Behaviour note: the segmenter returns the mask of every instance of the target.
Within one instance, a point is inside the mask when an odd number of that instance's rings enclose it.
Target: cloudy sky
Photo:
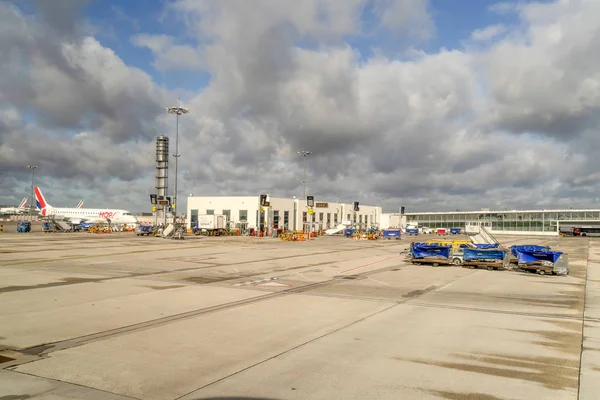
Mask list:
[[[37,163],[36,180],[51,205],[74,206],[83,197],[89,207],[118,207],[136,211],[150,211],[149,194],[154,192],[155,137],[168,134],[174,147],[175,120],[163,107],[180,103],[192,110],[180,122],[179,195],[245,195],[267,192],[280,197],[302,196],[302,149],[313,151],[307,160],[308,191],[318,199],[383,205],[387,212],[404,205],[408,211],[577,207],[600,207],[600,0],[517,1],[459,0],[141,0],[133,1],[29,0],[0,0],[0,204],[16,204],[30,192],[31,176],[27,164]]]

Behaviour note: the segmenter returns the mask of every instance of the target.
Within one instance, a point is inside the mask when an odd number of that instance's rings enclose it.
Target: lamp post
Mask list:
[[[303,181],[302,179],[303,185],[303,195],[304,201],[307,201],[306,186],[306,157],[311,154],[312,154],[310,151],[302,150],[298,152],[298,155],[303,156]],[[310,234],[311,229],[310,227],[313,220],[312,216],[309,214],[307,219],[307,223],[309,219],[310,220],[309,227],[309,236]]]
[[[179,116],[189,113],[190,109],[179,106],[173,107],[166,107],[167,113],[176,115],[176,144],[174,158],[175,156],[175,170],[174,191],[172,205],[174,212],[173,216],[174,218],[174,224],[176,224],[177,218],[177,194],[178,172],[178,158],[181,156],[178,152],[178,134]]]
[[[36,165],[28,165],[27,167],[32,170],[31,185],[31,193],[30,212],[30,220],[32,220],[33,209],[34,203],[34,173],[36,168],[38,168],[38,166]]]
[[[309,151],[303,150],[301,151],[299,151],[298,154],[299,155],[303,156],[304,162],[304,166],[303,171],[304,169],[303,176],[303,180],[302,180],[304,188],[303,194],[303,196],[306,201],[306,156],[313,154]]]

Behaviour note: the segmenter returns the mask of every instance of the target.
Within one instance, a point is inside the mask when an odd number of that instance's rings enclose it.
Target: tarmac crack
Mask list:
[[[182,395],[173,400],[178,400],[182,398],[196,393],[208,387],[237,375],[272,360],[324,338],[350,327],[367,320],[368,319],[393,309],[404,303],[402,302],[398,302],[391,305],[390,306],[342,326],[331,331],[285,350],[275,355],[252,364],[232,373],[220,378]],[[438,287],[432,287],[432,289],[416,295],[417,296],[421,296],[431,291],[440,290],[457,281],[472,274],[468,274],[458,277],[457,277],[445,285]],[[385,271],[390,270],[395,267],[386,267],[380,269],[368,271],[358,275],[365,277]],[[329,284],[337,282],[343,282],[343,280],[333,279],[325,282]]]
[[[48,343],[30,347],[18,351],[23,354],[42,356],[53,352],[81,346],[90,343],[126,334],[156,327],[206,314],[213,313],[275,298],[287,295],[301,293],[323,285],[332,284],[334,280],[328,280],[272,293],[262,296],[222,304],[151,320],[105,331],[52,343]],[[31,362],[38,360],[30,360],[23,362],[16,360],[3,368],[6,368]]]
[[[278,292],[274,292],[261,296],[250,298],[177,314],[151,320],[105,331],[66,340],[50,343],[45,343],[20,350],[21,354],[43,356],[53,352],[81,346],[90,343],[126,334],[156,327],[183,320],[259,302],[283,296],[309,292],[314,289],[325,286],[341,283],[343,280],[332,278],[332,279],[283,290]],[[391,266],[356,274],[361,278],[386,271],[396,267]],[[7,368],[36,361],[39,359],[16,360],[9,363],[3,368]],[[456,277],[452,282],[470,275],[470,274],[460,277]],[[394,303],[387,309],[399,305],[399,303]],[[436,288],[436,290],[442,289],[448,285]]]
[[[576,316],[560,315],[543,313],[523,312],[516,311],[481,308],[462,306],[450,306],[441,304],[429,303],[420,303],[409,300],[400,302],[402,304],[420,307],[431,308],[439,308],[463,311],[467,311],[489,313],[512,315],[523,316],[527,316],[545,318],[563,319],[568,320],[581,321],[581,316]]]
[[[285,350],[277,354],[243,368],[230,374],[215,380],[180,396],[172,400],[178,400],[184,397],[189,396],[210,386],[230,378],[260,365],[312,343],[326,337],[366,320],[370,318],[388,311],[397,306],[397,303],[382,310],[378,311],[359,319],[319,336]]]
[[[321,255],[331,255],[334,251],[327,252],[316,252],[282,257],[262,259],[235,263],[223,264],[214,264],[199,267],[197,266],[194,267],[145,273],[135,273],[123,276],[95,278],[63,278],[70,280],[61,282],[51,282],[42,284],[27,286],[9,286],[0,288],[0,293],[4,293],[17,291],[41,289],[51,287],[61,286],[84,283],[97,283],[119,279],[123,279],[156,276],[173,273],[207,269],[237,266],[245,264],[254,263],[283,260],[302,257],[309,257]],[[300,266],[292,267],[285,269],[278,268],[270,271],[261,271],[254,273],[243,276],[253,276],[275,272],[282,272],[294,269],[299,269],[319,265],[325,265],[335,263],[333,260],[329,262],[325,262]],[[355,251],[363,249],[354,249],[348,251]],[[211,283],[207,281],[202,283]]]
[[[579,355],[579,367],[578,371],[577,394],[577,398],[580,399],[581,385],[581,373],[584,348],[585,335],[586,309],[587,286],[587,282],[588,270],[590,264],[589,259],[591,241],[588,242],[587,250],[585,256],[586,263],[584,280],[585,284],[583,290],[583,309],[581,321],[582,321],[581,332],[581,345]]]

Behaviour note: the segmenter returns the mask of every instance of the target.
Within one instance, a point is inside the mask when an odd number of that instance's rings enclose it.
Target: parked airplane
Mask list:
[[[27,201],[27,197],[25,197],[17,207],[12,207],[0,208],[0,214],[8,214],[12,215],[17,214],[22,214],[26,212],[27,212],[28,208],[25,208]]]
[[[76,208],[81,209],[83,206],[84,202],[83,198],[77,205]]]
[[[76,224],[83,222],[92,222],[100,220],[110,220],[111,223],[124,224],[139,224],[138,220],[133,214],[126,210],[118,209],[100,209],[78,208],[64,208],[54,207],[47,203],[39,187],[35,187],[36,207],[41,210],[41,215],[43,216],[69,220],[71,223]]]

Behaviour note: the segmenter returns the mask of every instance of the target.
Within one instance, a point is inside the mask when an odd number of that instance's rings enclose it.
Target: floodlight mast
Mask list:
[[[175,170],[174,191],[172,205],[174,209],[173,217],[174,217],[173,223],[176,224],[177,222],[177,208],[178,176],[178,159],[180,155],[178,151],[178,136],[179,116],[187,114],[191,111],[189,109],[179,106],[174,106],[170,107],[166,107],[166,111],[170,114],[176,114],[176,143],[175,154],[172,155],[175,157]]]
[[[302,179],[303,185],[303,197],[306,201],[306,156],[313,154],[309,151],[303,150],[298,152],[298,155],[303,156],[304,164],[303,181]]]
[[[30,220],[34,219],[33,218],[33,209],[35,201],[34,198],[34,175],[35,169],[39,167],[36,165],[28,165],[27,167],[32,170],[31,187],[31,201],[29,207]]]

